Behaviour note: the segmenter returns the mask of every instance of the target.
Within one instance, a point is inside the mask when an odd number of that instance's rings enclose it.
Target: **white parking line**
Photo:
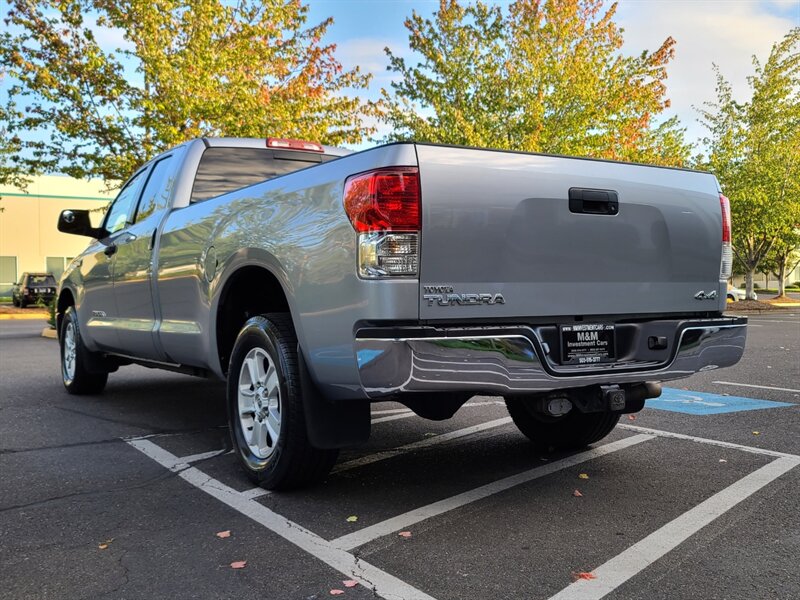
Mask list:
[[[782,475],[800,464],[800,459],[784,457],[776,460],[762,467],[714,495],[662,527],[618,555],[592,571],[595,579],[588,580],[580,579],[553,596],[549,600],[599,600],[675,548],[691,536],[723,514]]]
[[[505,417],[495,420],[439,435],[401,446],[392,449],[371,454],[338,464],[333,468],[332,473],[348,470],[394,457],[422,448],[428,447],[488,430],[510,423],[511,417]]]
[[[434,600],[432,597],[397,578],[337,547],[310,531],[272,511],[266,507],[193,467],[187,467],[176,472],[184,480],[223,503],[260,524],[346,576],[358,581],[376,595],[389,600]],[[127,442],[132,446],[168,469],[175,470],[181,459],[164,450],[147,439],[134,439]]]
[[[178,458],[181,463],[189,464],[218,456],[227,452],[230,452],[226,449],[219,449],[221,450],[216,450],[187,456]]]
[[[388,409],[386,410],[382,410],[372,411],[371,415],[386,414],[390,416],[374,418],[371,420],[371,424],[375,424],[412,417],[416,414],[409,409]],[[468,402],[461,407],[478,407],[492,405],[504,405],[505,403],[501,401],[477,401],[473,402]]]
[[[763,323],[765,322],[770,323],[783,323],[798,324],[798,320],[788,319],[756,319],[750,318],[748,321],[748,325],[753,321]],[[793,315],[788,315],[791,316]]]
[[[760,389],[764,389],[780,391],[784,391],[796,393],[800,393],[800,389],[796,389],[779,387],[767,386],[751,384],[740,383],[723,381],[713,381],[714,384],[723,385],[743,387]]]
[[[396,420],[403,419],[416,416],[412,411],[408,410],[407,412],[372,419],[370,424],[376,424]]]
[[[654,438],[655,436],[640,434],[588,450],[577,454],[479,487],[413,510],[332,540],[331,544],[343,550],[350,550],[369,542],[377,538],[406,528],[414,524],[506,490],[576,465],[638,444]]]
[[[371,411],[371,415],[376,416],[374,415],[386,414],[405,413],[411,411],[407,408],[403,408],[401,409],[393,409],[379,410],[375,410]]]
[[[734,443],[682,434],[632,425],[621,424],[616,427],[623,429],[636,432],[648,434],[660,437],[674,438],[738,450],[751,453],[780,458],[785,458],[800,459],[800,456],[792,454],[738,444]]]

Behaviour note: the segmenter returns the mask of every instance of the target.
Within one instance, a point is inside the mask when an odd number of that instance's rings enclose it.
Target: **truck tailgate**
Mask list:
[[[725,303],[724,282],[720,282],[722,219],[717,181],[708,173],[591,160],[417,144],[422,202],[422,228],[420,264],[420,319],[473,319],[683,313],[721,311]]]

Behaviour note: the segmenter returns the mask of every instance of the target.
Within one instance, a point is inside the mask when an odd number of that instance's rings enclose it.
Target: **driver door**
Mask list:
[[[83,294],[78,307],[80,322],[87,325],[81,330],[85,341],[91,350],[118,350],[119,340],[116,324],[118,314],[113,287],[113,275],[117,245],[125,234],[125,228],[142,186],[146,171],[142,169],[129,179],[109,208],[104,219],[103,227],[108,234],[105,238],[93,241],[78,259],[83,286]]]

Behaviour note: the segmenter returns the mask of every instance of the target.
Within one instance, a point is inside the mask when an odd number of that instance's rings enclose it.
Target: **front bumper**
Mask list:
[[[554,359],[547,339],[553,340],[551,326],[536,327],[520,326],[454,328],[426,327],[358,330],[355,342],[361,385],[369,397],[376,398],[407,392],[466,391],[506,395],[537,392],[602,384],[617,384],[680,379],[695,373],[734,365],[740,360],[745,348],[747,318],[742,317],[693,320],[657,321],[617,325],[626,328],[630,349],[618,362],[599,365],[563,366]],[[667,330],[671,342],[662,354],[641,352],[641,343],[652,333],[664,334]]]

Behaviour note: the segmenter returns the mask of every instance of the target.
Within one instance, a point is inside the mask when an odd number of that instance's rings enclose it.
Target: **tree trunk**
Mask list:
[[[746,273],[745,281],[746,285],[745,292],[746,290],[746,300],[753,300],[753,280],[755,269],[749,269]]]
[[[787,276],[786,269],[787,265],[785,260],[781,260],[779,265],[778,280],[778,297],[782,298],[786,297],[785,288],[785,280]]]

